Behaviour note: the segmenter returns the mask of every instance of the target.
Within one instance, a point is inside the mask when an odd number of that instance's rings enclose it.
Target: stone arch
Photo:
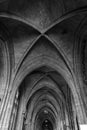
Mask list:
[[[75,72],[77,76],[77,79],[79,84],[80,92],[82,96],[81,98],[82,98],[85,110],[86,116],[87,114],[87,110],[86,112],[87,104],[86,106],[87,102],[86,99],[85,101],[86,95],[87,93],[85,89],[86,85],[86,76],[87,78],[86,73],[86,65],[85,67],[86,61],[86,54],[87,56],[86,52],[86,48],[87,44],[86,43],[87,39],[86,41],[87,37],[86,39],[87,35],[87,29],[86,31],[87,25],[87,19],[85,16],[80,23],[77,29],[75,36],[75,44],[74,48],[76,48],[74,52],[74,60]]]
[[[0,96],[1,102],[0,107],[1,105],[0,110],[0,118],[4,118],[1,116],[3,115],[4,107],[7,97],[7,96],[9,92],[8,93],[9,87],[9,85],[11,81],[11,77],[14,66],[14,52],[12,40],[11,40],[9,31],[8,30],[5,25],[1,22],[0,23],[0,61],[1,59],[0,63],[1,67],[0,66],[2,73],[1,71],[0,84],[0,91],[1,89]]]
[[[25,100],[22,102],[27,102]],[[24,103],[23,106],[25,106]],[[22,110],[24,111],[26,110]],[[26,94],[25,93],[25,95],[26,95]],[[23,108],[23,107],[22,106],[22,108]],[[24,113],[25,113],[26,112],[24,112]],[[29,116],[28,115],[28,117],[29,117]],[[22,118],[21,117],[21,119],[22,119]]]
[[[79,22],[83,16],[82,17],[83,13],[85,17],[87,11],[87,7],[78,6],[78,2],[76,2],[77,9],[74,6],[75,4],[71,2],[69,5],[72,5],[72,9],[67,6],[67,0],[66,3],[63,3],[63,0],[58,1],[58,5],[54,4],[52,5],[53,9],[53,12],[57,12],[56,19],[52,19],[56,13],[50,17],[49,13],[48,15],[49,9],[48,12],[46,8],[47,6],[41,0],[40,3],[39,13],[36,8],[34,9],[37,6],[32,6],[32,10],[30,6],[30,5],[34,5],[35,3],[29,4],[28,1],[23,1],[20,3],[17,1],[15,5],[17,5],[17,9],[14,5],[15,8],[10,7],[10,3],[6,2],[5,9],[6,10],[2,9],[3,2],[1,5],[1,12],[5,11],[5,13],[1,14],[0,15],[0,20],[7,25],[9,29],[13,29],[12,27],[13,23],[18,23],[16,22],[22,23],[27,25],[26,27],[32,28],[32,29],[39,34],[36,35],[39,35],[50,42],[50,44],[48,43],[44,43],[43,42],[44,46],[48,45],[49,50],[51,50],[52,54],[48,55],[44,53],[38,53],[38,56],[34,51],[34,50],[39,48],[40,47],[36,48],[30,49],[35,57],[34,57],[29,53],[27,51],[24,57],[22,57],[21,62],[17,65],[19,65],[16,72],[13,72],[13,63],[11,55],[12,53],[12,49],[10,52],[10,41],[9,44],[7,42],[9,38],[9,37],[5,37],[5,33],[1,32],[2,33],[0,36],[2,35],[7,39],[3,40],[5,41],[5,51],[4,51],[0,53],[2,58],[0,60],[1,64],[3,63],[5,64],[4,59],[3,61],[4,54],[6,55],[7,53],[6,60],[6,61],[5,69],[1,70],[1,76],[5,74],[2,70],[6,70],[5,81],[5,84],[2,79],[1,80],[6,88],[4,99],[2,105],[0,109],[1,123],[0,121],[1,126],[1,130],[3,128],[2,124],[3,125],[8,129],[14,128],[14,123],[13,123],[16,118],[17,110],[19,103],[19,98],[21,94],[20,90],[22,82],[23,81],[25,80],[28,74],[31,75],[31,73],[35,72],[39,68],[43,66],[53,69],[57,72],[60,73],[66,82],[67,83],[67,87],[70,93],[71,102],[73,102],[73,108],[75,111],[79,119],[79,123],[86,123],[87,113],[86,109],[87,107],[86,94],[85,87],[87,86],[83,86],[84,80],[87,84],[86,80],[81,77],[85,75],[84,71],[83,73],[82,71],[77,73],[77,71],[75,70],[74,72],[74,65],[73,68],[71,64],[69,64],[68,59],[69,58],[66,53],[67,49],[62,51],[62,45],[60,48],[57,44],[58,41],[54,43],[47,33],[57,25],[62,22],[64,23],[65,21],[69,23],[70,18],[72,19],[71,21],[72,23],[74,19],[77,24],[78,24],[77,19]],[[77,57],[79,58],[78,62],[79,61],[82,63],[80,67],[80,65],[76,65],[76,69],[78,70],[78,68],[82,67],[82,70],[86,70],[84,63],[85,58],[86,54],[79,55],[82,54],[81,53],[87,52],[82,49],[86,47],[85,45],[81,45],[86,43],[86,39],[84,39],[86,36],[82,36],[81,39],[79,38],[82,42],[80,45],[77,50],[75,54],[80,53],[75,57],[75,61],[77,61]],[[79,31],[82,30],[80,34],[77,34],[77,37],[82,35],[82,34],[81,33],[84,32],[84,29],[82,29],[83,25],[82,25]],[[68,7],[64,10],[66,14],[63,15],[63,10],[64,8],[63,4],[66,4],[64,5]],[[66,13],[67,8],[70,8],[71,12]],[[50,74],[51,79],[55,82],[54,78]],[[55,54],[57,51],[58,57],[55,58]],[[35,15],[35,20],[31,21],[31,16],[33,19]],[[44,72],[46,77],[47,75],[48,77],[48,72]],[[35,44],[31,44],[34,48],[36,45],[36,41]],[[82,61],[80,61],[80,57],[81,56],[83,56]],[[54,21],[49,22],[49,18],[50,18]],[[65,92],[61,90],[62,94],[60,94],[61,96]],[[4,50],[2,46],[1,44],[1,51]],[[8,11],[7,13],[6,9],[8,5]],[[24,111],[24,113],[24,119],[26,116]],[[19,4],[20,4],[20,9],[18,8]],[[81,24],[83,24],[84,24],[86,28],[85,22]],[[80,16],[79,21],[78,19],[79,15]],[[14,25],[14,31],[16,29]],[[81,75],[80,76],[77,74],[79,73]],[[82,81],[80,83],[80,78],[83,82]],[[21,9],[22,6],[23,7],[23,6],[25,7]],[[36,17],[35,14],[36,14],[38,15]],[[52,50],[55,48],[55,51]],[[21,54],[20,58],[23,55]],[[36,3],[36,5],[37,4],[39,0]],[[55,0],[57,4],[57,0]],[[43,13],[45,14],[43,17]],[[10,26],[10,22],[12,22],[11,24]],[[86,33],[85,31],[84,35],[85,35]],[[44,51],[42,52],[46,52],[46,50]],[[50,96],[51,95],[49,95],[48,100]],[[63,113],[66,114],[67,117],[67,113]],[[71,10],[74,9],[76,9],[76,10]],[[42,44],[37,43],[40,45]],[[49,0],[47,0],[48,3]],[[8,22],[5,21],[8,20]],[[75,31],[74,28],[73,31]],[[19,36],[22,37],[22,35]],[[84,2],[83,5],[85,4]],[[31,15],[28,14],[30,13]],[[33,23],[35,22],[36,24]],[[76,24],[75,27],[77,26]],[[11,37],[12,35],[9,36]],[[21,46],[21,41],[20,44]],[[53,57],[52,56],[54,53]]]
[[[41,67],[42,66],[47,66],[52,68],[61,74],[66,81],[69,86],[71,86],[71,88],[73,88],[73,90],[71,90],[73,94],[76,108],[76,112],[79,120],[81,117],[83,117],[81,118],[83,119],[78,121],[80,122],[84,120],[82,109],[83,108],[79,107],[80,106],[79,102],[80,104],[77,93],[75,96],[76,91],[74,87],[74,85],[73,81],[68,80],[68,78],[71,78],[67,76],[71,76],[67,74],[65,70],[62,70],[64,69],[55,62],[52,61],[54,61],[53,58],[51,62],[51,58],[48,58],[44,56],[44,62],[42,62],[42,59],[40,62],[40,58],[41,59],[43,58],[39,57],[36,63],[36,57],[35,60],[34,59],[33,64],[31,64],[31,67],[28,63],[27,66],[29,66],[25,68],[25,74],[24,73],[20,76],[23,76],[24,77],[21,77],[21,81],[20,82],[16,79],[18,84],[14,84],[15,87],[14,88],[12,92],[12,96],[11,98],[10,96],[11,100],[10,100],[13,104],[14,98],[13,99],[12,101],[12,98],[13,97],[14,97],[15,96],[15,92],[18,90],[17,87],[20,86],[21,82],[25,78],[28,73],[29,75],[29,72],[31,72],[37,68]],[[20,78],[19,76],[19,81],[20,79]],[[22,71],[23,72],[24,72],[24,70]],[[31,68],[28,68],[29,67]],[[77,105],[78,104],[78,107]],[[79,117],[80,115],[80,118]]]

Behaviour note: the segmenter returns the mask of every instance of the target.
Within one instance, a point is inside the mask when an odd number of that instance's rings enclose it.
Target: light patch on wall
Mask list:
[[[87,130],[87,125],[83,124],[81,125],[80,126],[80,130]]]

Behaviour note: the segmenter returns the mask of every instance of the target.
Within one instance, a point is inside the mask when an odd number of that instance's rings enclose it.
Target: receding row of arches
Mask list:
[[[79,82],[79,78],[76,72],[80,69],[77,64],[80,54],[77,56],[78,50],[75,51],[76,57],[74,57],[76,61],[75,61],[74,65],[70,65],[73,63],[73,59],[70,64],[70,60],[71,55],[67,56],[68,53],[65,53],[68,47],[61,48],[66,45],[62,44],[65,40],[59,44],[60,40],[59,36],[61,31],[59,30],[58,21],[48,28],[48,31],[44,30],[41,33],[29,25],[29,27],[26,32],[26,28],[20,24],[17,34],[19,38],[17,42],[20,42],[21,35],[25,35],[21,41],[24,40],[24,44],[26,42],[26,38],[28,38],[28,34],[34,33],[36,39],[33,39],[33,42],[29,42],[29,46],[28,44],[27,47],[22,47],[27,48],[23,54],[21,58],[18,57],[20,60],[16,66],[17,67],[13,67],[16,62],[14,59],[16,59],[13,54],[14,48],[12,53],[12,48],[7,45],[12,43],[9,43],[4,42],[4,40],[1,40],[1,50],[0,55],[2,58],[0,59],[1,65],[1,82],[3,86],[2,88],[3,90],[2,92],[0,113],[1,115],[1,128],[3,128],[3,124],[7,130],[44,130],[79,130],[79,126],[78,124],[82,123],[86,123],[86,103],[85,96],[83,97],[84,92],[83,88]],[[63,34],[65,35],[67,31],[64,29]],[[14,46],[17,46],[18,43],[14,43]],[[21,33],[23,28],[25,32]],[[14,34],[13,38],[16,37],[16,34]],[[84,59],[86,56],[86,50]],[[81,53],[82,50],[79,49]],[[84,106],[85,103],[85,108]]]
[[[63,129],[67,130],[68,129],[72,130],[76,129],[78,130],[77,117],[78,119],[76,112],[75,104],[73,96],[69,86],[63,77],[57,72],[53,69],[47,66],[43,66],[39,68],[35,70],[34,70],[29,74],[28,74],[22,82],[18,90],[17,91],[17,96],[16,103],[18,102],[18,104],[16,104],[15,110],[15,112],[17,108],[17,111],[18,111],[15,116],[16,120],[14,127],[17,130],[21,129],[26,130],[58,130]],[[10,127],[13,127],[12,123],[11,125],[10,123]]]

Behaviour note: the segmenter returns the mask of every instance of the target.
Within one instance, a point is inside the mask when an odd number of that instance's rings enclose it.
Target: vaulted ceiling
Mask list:
[[[87,1],[85,0],[0,0],[0,35],[2,43],[0,44],[1,50],[0,55],[2,58],[0,59],[1,65],[1,73],[5,78],[7,75],[8,86],[2,84],[6,84],[4,78],[1,79],[2,87],[2,91],[3,89],[1,100],[4,94],[3,94],[6,89],[12,92],[11,99],[16,92],[16,89],[19,89],[21,95],[23,89],[29,88],[28,84],[28,80],[33,82],[37,81],[38,76],[40,79],[44,74],[44,77],[40,84],[44,85],[43,80],[49,84],[51,81],[56,83],[59,88],[59,95],[65,102],[64,95],[67,99],[66,93],[69,88],[73,96],[75,103],[78,114],[79,122],[85,122],[85,117],[80,115],[84,114],[86,118],[85,112],[87,115],[87,102],[86,98],[87,90],[86,88],[87,80],[86,68],[87,62],[86,58],[87,56],[86,50],[87,46],[87,30]],[[54,95],[51,89],[50,93],[46,87],[45,92],[41,90],[42,96],[51,94],[53,94],[53,98],[56,99],[55,94]],[[37,98],[38,98],[39,90],[35,92]],[[39,116],[41,117],[37,120],[38,124],[43,117]],[[36,106],[40,102],[38,99]],[[51,98],[47,97],[46,100]],[[39,83],[37,87],[38,89]],[[22,85],[24,85],[23,87],[22,89]],[[68,98],[68,102],[70,103]],[[81,107],[80,102],[82,105]],[[59,73],[56,72],[59,71]],[[41,96],[41,102],[42,98]],[[68,85],[68,89],[67,88]],[[44,100],[44,96],[43,99]]]
[[[39,0],[1,0],[0,3],[0,19],[1,23],[3,23],[9,33],[14,45],[15,57],[15,63],[18,63],[19,60],[22,55],[31,42],[39,35],[45,35],[49,36],[52,41],[57,43],[64,51],[68,57],[68,58],[72,65],[72,58],[74,45],[76,38],[75,40],[76,33],[81,22],[85,19],[86,19],[87,9],[86,10],[87,1],[85,0],[75,0],[77,1],[69,0],[65,0],[67,1],[61,0],[43,0],[45,1]],[[21,45],[21,49],[20,47]]]

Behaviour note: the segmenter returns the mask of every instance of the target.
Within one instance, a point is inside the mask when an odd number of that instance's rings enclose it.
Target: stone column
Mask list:
[[[0,125],[1,128],[0,129],[3,130],[8,130],[11,126],[12,122],[13,124],[12,120],[15,118],[12,116],[16,114],[15,103],[17,104],[18,100],[17,102],[18,96],[18,91],[15,96],[16,97],[10,97],[10,94],[8,94],[7,102],[5,107],[4,112],[2,117],[3,117],[1,120],[1,127]]]

